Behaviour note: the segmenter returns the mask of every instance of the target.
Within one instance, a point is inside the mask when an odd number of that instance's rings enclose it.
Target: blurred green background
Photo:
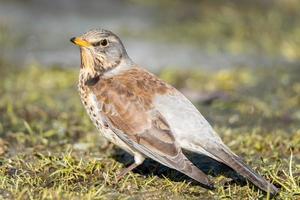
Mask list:
[[[148,1],[140,0],[90,1],[70,0],[0,0],[0,199],[181,199],[269,199],[260,191],[251,187],[237,185],[224,176],[213,178],[218,189],[209,191],[184,179],[180,181],[174,181],[173,177],[182,177],[182,175],[152,162],[147,162],[125,178],[118,184],[114,184],[115,175],[131,160],[120,149],[110,146],[97,132],[88,118],[80,102],[76,87],[80,62],[78,49],[69,42],[70,38],[81,34],[92,28],[99,27],[111,30],[120,36],[131,58],[137,63],[153,72],[182,91],[194,103],[213,126],[228,146],[254,168],[281,189],[280,199],[300,199],[300,6],[300,0],[190,0],[186,1],[172,0],[158,0]]]
[[[287,65],[299,61],[300,33],[300,16],[299,12],[300,2],[296,0],[257,0],[249,1],[245,0],[195,1],[187,1],[169,0],[155,1],[132,0],[100,1],[61,0],[51,1],[43,0],[7,1],[1,0],[0,15],[0,32],[1,56],[21,65],[36,62],[46,65],[56,64],[74,67],[78,65],[79,60],[76,49],[71,47],[69,38],[83,33],[92,28],[99,27],[111,30],[121,37],[132,58],[137,62],[151,69],[159,69],[170,66],[184,68],[188,67],[197,68],[218,69],[226,67],[239,66],[253,67],[272,66],[279,63]]]

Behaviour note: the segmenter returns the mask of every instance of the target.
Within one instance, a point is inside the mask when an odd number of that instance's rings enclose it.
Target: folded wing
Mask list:
[[[194,152],[200,153],[216,159],[216,160],[225,164],[230,167],[260,188],[265,191],[270,191],[270,193],[274,194],[278,193],[278,189],[249,167],[235,154],[225,145],[207,121],[188,99],[179,92],[178,91],[168,95],[160,95],[156,97],[154,104],[156,108],[163,116],[169,124],[177,141],[182,148]]]
[[[182,152],[181,148],[176,140],[168,123],[164,118],[152,105],[152,96],[144,95],[142,90],[140,90],[145,84],[143,77],[145,72],[142,71],[140,75],[130,76],[133,74],[126,74],[107,79],[102,79],[94,85],[90,87],[98,101],[102,116],[105,121],[116,134],[123,141],[134,149],[146,156],[169,167],[177,170],[196,180],[204,185],[208,187],[213,187],[208,178],[205,174],[190,162]],[[162,87],[159,81],[153,79],[154,82],[157,82],[157,87]],[[151,95],[155,96],[155,90]],[[136,74],[136,71],[131,72]],[[154,84],[153,82],[149,84]]]

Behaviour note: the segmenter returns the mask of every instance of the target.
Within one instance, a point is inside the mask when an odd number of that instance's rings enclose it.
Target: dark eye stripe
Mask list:
[[[92,44],[94,47],[98,46],[102,43],[100,41],[98,42],[96,42]]]

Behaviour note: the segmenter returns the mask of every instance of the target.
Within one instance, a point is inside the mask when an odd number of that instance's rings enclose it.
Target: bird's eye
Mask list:
[[[94,47],[95,47],[102,45],[100,46],[105,47],[109,44],[108,43],[107,39],[103,39],[99,41],[92,44]]]
[[[101,46],[105,47],[106,45],[107,47],[108,43],[107,39],[102,39],[100,42]]]

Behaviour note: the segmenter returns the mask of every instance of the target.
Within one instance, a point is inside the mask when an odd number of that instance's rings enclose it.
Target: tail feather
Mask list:
[[[243,162],[241,158],[240,158],[234,154],[228,149],[226,147],[223,149],[219,148],[218,150],[214,150],[213,153],[215,156],[219,158],[222,162],[230,167],[250,181],[255,185],[266,192],[268,192],[273,195],[276,195],[279,191],[279,189],[274,186],[274,185],[270,183],[260,175],[257,173]]]

